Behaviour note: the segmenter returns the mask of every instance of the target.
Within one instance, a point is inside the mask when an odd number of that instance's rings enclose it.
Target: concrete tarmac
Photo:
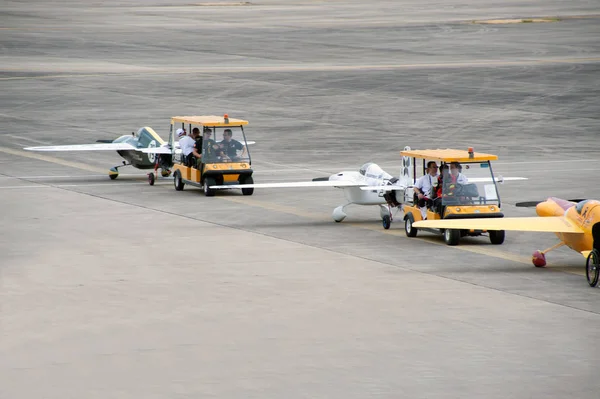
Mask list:
[[[503,246],[492,246],[486,237],[464,239],[458,247],[446,247],[441,237],[426,233],[407,239],[401,219],[384,231],[376,207],[349,207],[346,221],[334,224],[330,212],[345,200],[337,189],[257,189],[250,198],[232,190],[207,199],[196,187],[177,192],[169,178],[149,187],[143,171],[125,168],[117,180],[109,180],[105,172],[121,162],[116,152],[32,153],[21,148],[34,145],[79,144],[114,138],[149,125],[166,138],[171,116],[213,114],[247,119],[256,182],[308,180],[375,161],[391,174],[399,175],[401,148],[467,148],[499,155],[494,172],[529,179],[500,186],[506,216],[533,216],[533,209],[514,207],[514,203],[555,197],[600,199],[598,172],[600,117],[600,5],[584,1],[490,2],[356,1],[150,2],[119,1],[3,2],[0,18],[0,121],[0,206],[0,398],[170,398],[174,397],[263,398],[463,398],[598,397],[600,290],[587,286],[583,256],[564,248],[548,253],[548,268],[533,268],[530,253],[557,243],[554,234],[509,232]],[[514,22],[548,16],[547,22]]]

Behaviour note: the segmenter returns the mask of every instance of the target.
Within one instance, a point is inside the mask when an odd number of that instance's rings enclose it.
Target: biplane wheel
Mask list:
[[[503,243],[505,239],[505,231],[503,230],[490,230],[489,233],[490,242],[495,245],[499,245]]]
[[[118,176],[119,175],[118,170],[114,167],[110,169],[108,174],[111,180],[115,180]]]
[[[382,219],[382,224],[384,229],[389,229],[391,225],[391,219],[389,215],[384,215]]]
[[[174,186],[177,191],[182,191],[185,185],[182,180],[181,174],[177,169],[174,173]]]
[[[242,188],[242,194],[245,195],[252,195],[254,191],[254,188]],[[252,176],[247,176],[246,178],[242,180],[241,184],[254,184]]]
[[[155,181],[155,177],[154,172],[153,174],[152,172],[148,174],[148,180],[150,186],[154,185]]]
[[[418,232],[418,228],[413,227],[413,222],[412,215],[410,215],[405,218],[405,233],[407,237],[416,237]]]
[[[595,287],[598,283],[600,275],[600,255],[596,249],[593,249],[590,253],[587,258],[586,265],[586,275],[588,283],[591,287]]]
[[[545,254],[540,251],[535,251],[532,256],[532,263],[537,267],[545,267],[546,265],[546,259]]]
[[[444,240],[447,245],[453,246],[458,245],[460,238],[460,230],[454,229],[445,229],[444,232]]]
[[[205,178],[203,187],[205,195],[206,196],[208,197],[213,196],[215,195],[215,191],[214,189],[210,189],[209,186],[216,185],[215,179],[211,178]]]

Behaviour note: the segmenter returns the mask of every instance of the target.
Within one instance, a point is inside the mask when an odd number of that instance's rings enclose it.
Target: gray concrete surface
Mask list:
[[[514,207],[517,201],[543,199],[548,196],[600,198],[598,174],[600,114],[600,5],[596,2],[533,1],[529,2],[318,1],[204,2],[26,2],[4,1],[0,13],[0,165],[0,398],[326,397],[513,398],[597,398],[600,290],[588,287],[583,274],[584,258],[565,248],[549,253],[549,268],[537,270],[530,265],[530,252],[555,244],[554,235],[510,232],[503,246],[491,246],[485,238],[467,239],[452,249],[432,234],[406,239],[401,222],[384,232],[376,208],[350,208],[346,222],[333,224],[329,213],[344,200],[339,190],[257,190],[251,198],[232,191],[206,199],[197,188],[176,192],[167,178],[148,187],[141,171],[125,169],[117,181],[107,180],[106,169],[120,163],[117,153],[29,153],[21,148],[32,145],[86,143],[118,136],[149,125],[165,137],[171,115],[224,113],[249,120],[256,182],[306,180],[373,161],[397,175],[401,148],[468,147],[500,155],[494,171],[530,179],[501,186],[507,216],[531,216],[534,210]],[[484,25],[473,20],[559,16],[560,22]]]

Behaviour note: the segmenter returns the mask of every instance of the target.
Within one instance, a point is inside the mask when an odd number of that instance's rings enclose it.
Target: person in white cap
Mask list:
[[[183,161],[185,165],[189,166],[189,156],[192,152],[194,147],[195,142],[192,138],[187,135],[185,130],[180,128],[175,132],[179,138],[179,145],[182,151]]]

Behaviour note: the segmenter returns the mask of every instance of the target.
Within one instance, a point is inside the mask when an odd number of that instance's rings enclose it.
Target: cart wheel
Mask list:
[[[204,189],[205,196],[209,197],[215,195],[215,191],[214,189],[210,189],[209,186],[216,185],[215,179],[211,178],[205,178],[203,187]]]
[[[389,215],[384,215],[382,219],[383,228],[387,230],[388,229],[390,228],[391,224],[391,219]]]
[[[152,172],[148,174],[148,180],[150,186],[154,185],[155,181],[155,177],[154,172],[153,174]]]
[[[600,255],[596,249],[593,249],[590,253],[587,258],[586,265],[586,275],[588,283],[592,288],[597,286],[600,275]]]
[[[412,215],[409,216],[405,218],[405,232],[407,237],[416,237],[418,232],[418,229],[413,227],[413,224]]]
[[[181,174],[177,169],[174,173],[174,186],[177,191],[182,191],[185,185],[182,180]]]
[[[245,195],[252,195],[254,190],[254,188],[242,188],[242,194]],[[254,184],[252,176],[247,176],[243,181],[241,184]]]
[[[458,245],[460,238],[460,230],[454,229],[445,229],[444,234],[444,239],[446,244],[452,246]]]
[[[505,231],[503,230],[490,230],[489,233],[490,242],[495,245],[499,245],[503,243],[505,239]]]

